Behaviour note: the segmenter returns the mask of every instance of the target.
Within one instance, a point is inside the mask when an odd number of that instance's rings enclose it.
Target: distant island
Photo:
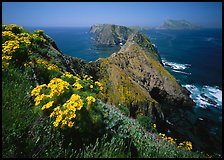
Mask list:
[[[162,24],[162,25],[157,28],[158,29],[199,29],[202,27],[198,25],[197,25],[185,20],[174,20],[170,19],[166,21]]]
[[[129,27],[135,30],[141,31],[146,30],[157,29],[161,29],[178,30],[184,30],[188,29],[186,30],[201,29],[202,27],[202,26],[195,24],[193,24],[193,23],[186,20],[177,20],[169,19],[164,22],[159,26],[155,27],[149,26],[131,26]]]

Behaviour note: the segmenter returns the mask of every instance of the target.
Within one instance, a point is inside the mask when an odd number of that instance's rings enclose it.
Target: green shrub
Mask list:
[[[121,112],[125,115],[128,116],[129,114],[129,109],[127,107],[120,104],[119,103],[118,107]]]
[[[150,117],[146,116],[137,116],[137,120],[140,124],[142,126],[148,131],[151,131],[152,129],[152,125]]]

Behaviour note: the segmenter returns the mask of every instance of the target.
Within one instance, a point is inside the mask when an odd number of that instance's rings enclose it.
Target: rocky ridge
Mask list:
[[[105,84],[107,87],[102,97],[104,102],[111,103],[117,105],[121,103],[129,107],[129,109],[135,108],[136,113],[148,115],[152,114],[153,107],[155,107],[160,115],[162,115],[160,104],[164,103],[171,106],[178,107],[184,106],[191,107],[194,105],[193,100],[189,97],[189,93],[186,89],[181,87],[176,80],[163,66],[159,55],[147,36],[139,32],[135,32],[129,33],[130,29],[126,28],[127,32],[130,34],[121,49],[117,52],[113,54],[108,58],[102,58],[96,61],[98,68],[97,74],[101,82]],[[90,31],[94,33],[96,37],[103,37],[104,33],[107,34],[102,41],[102,44],[107,44],[104,42],[109,42],[110,35],[108,37],[108,27],[113,28],[117,31],[119,30],[120,26],[112,25],[107,26],[106,24],[102,25],[92,26]],[[97,45],[101,42],[98,38]],[[113,33],[113,31],[109,32],[109,33]],[[115,42],[113,45],[117,45]],[[123,30],[125,29],[123,26]]]
[[[98,45],[109,45],[113,46],[115,45],[124,44],[127,40],[129,36],[133,31],[133,30],[128,28],[124,26],[118,26],[110,24],[98,24],[100,25],[95,25],[91,26],[90,31],[88,32],[93,33],[95,41]]]

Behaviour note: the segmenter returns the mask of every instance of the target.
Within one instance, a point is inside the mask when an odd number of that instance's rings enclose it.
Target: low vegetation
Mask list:
[[[171,137],[165,135],[157,132],[156,124],[152,124],[149,118],[140,115],[135,119],[129,117],[129,112],[125,106],[114,106],[106,105],[97,98],[105,86],[96,80],[92,76],[86,75],[73,74],[63,70],[61,64],[55,62],[45,53],[49,52],[46,49],[49,44],[48,40],[42,30],[37,31],[30,33],[23,28],[16,25],[2,25],[2,119],[2,156],[5,158],[15,158],[20,157],[27,158],[72,158],[76,157],[93,158],[113,157],[124,158],[138,157],[153,158],[173,157],[178,158],[189,158],[206,157],[203,153],[193,152],[191,142],[187,141],[179,143]]]

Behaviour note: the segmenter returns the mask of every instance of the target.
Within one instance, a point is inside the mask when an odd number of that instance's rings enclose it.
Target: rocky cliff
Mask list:
[[[154,107],[161,115],[161,109],[160,104],[166,104],[166,105],[179,107],[183,106],[192,107],[194,104],[193,100],[189,97],[189,92],[178,84],[176,80],[163,66],[159,55],[153,46],[148,37],[143,34],[139,32],[132,32],[131,34],[129,28],[122,27],[125,32],[130,34],[121,49],[117,52],[113,54],[108,58],[102,58],[96,61],[98,71],[96,72],[101,82],[107,86],[104,93],[101,97],[105,102],[110,103],[117,105],[121,103],[122,104],[128,106],[131,110],[135,110],[135,112],[147,115],[151,115]],[[106,29],[111,28],[118,31],[120,27],[115,25],[113,26],[100,25],[91,27],[91,30],[98,30],[94,32],[96,37],[103,37],[104,32],[100,32]],[[108,34],[107,34],[102,41],[104,42],[108,42],[107,38]],[[100,39],[98,39],[98,43],[100,44]],[[121,35],[121,33],[117,33],[117,35]]]
[[[124,26],[120,26],[109,24],[97,24],[99,25],[95,25],[91,26],[90,31],[90,33],[93,33],[96,44],[105,45],[109,45],[113,46],[123,44],[126,42],[129,36],[133,31],[133,30],[128,28]]]

